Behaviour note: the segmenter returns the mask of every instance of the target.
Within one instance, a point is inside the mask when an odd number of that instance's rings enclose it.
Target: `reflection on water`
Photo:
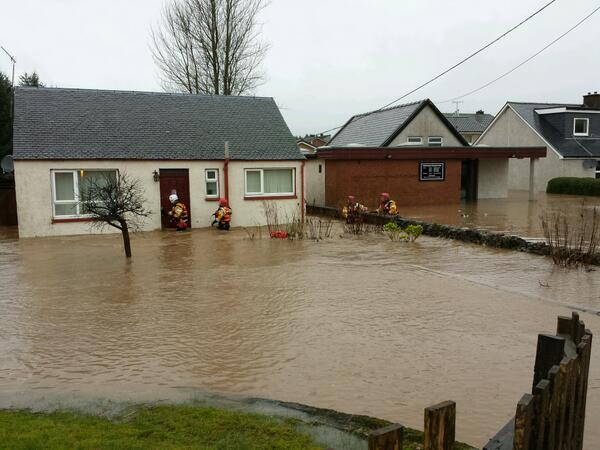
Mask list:
[[[583,209],[588,215],[594,207],[600,206],[600,197],[588,197],[557,195],[537,194],[536,201],[528,202],[528,191],[511,191],[508,198],[481,200],[475,203],[464,203],[460,205],[453,204],[400,207],[400,213],[404,216],[426,221],[464,227],[475,227],[518,235],[528,238],[543,238],[540,217],[543,213],[548,212],[562,211],[575,220]]]
[[[335,239],[318,243],[303,241],[249,240],[242,231],[195,230],[185,234],[152,232],[134,236],[132,261],[124,260],[119,236],[89,236],[17,240],[14,231],[2,230],[0,240],[0,407],[61,395],[99,396],[111,399],[173,399],[192,389],[274,398],[381,417],[422,428],[422,411],[425,406],[450,398],[458,402],[458,438],[476,444],[486,441],[513,413],[516,402],[530,386],[538,332],[553,332],[557,314],[570,314],[565,305],[579,305],[590,311],[600,311],[600,272],[555,270],[547,259],[531,255],[494,250],[424,237],[414,244],[392,244],[383,236]],[[591,369],[586,440],[589,444],[600,439],[600,352],[595,351]],[[595,334],[600,335],[600,316],[583,312],[582,317]]]

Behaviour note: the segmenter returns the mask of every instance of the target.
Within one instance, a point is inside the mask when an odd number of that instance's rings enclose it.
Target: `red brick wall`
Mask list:
[[[358,201],[371,208],[376,208],[380,192],[389,192],[392,199],[397,200],[399,207],[425,204],[460,203],[461,169],[461,160],[446,160],[445,175],[445,181],[419,181],[419,160],[330,160],[326,161],[325,170],[326,202],[327,206],[339,207],[348,195],[355,195]]]

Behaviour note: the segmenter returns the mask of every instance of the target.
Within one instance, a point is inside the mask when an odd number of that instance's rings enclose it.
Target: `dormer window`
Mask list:
[[[587,118],[575,118],[574,121],[573,135],[576,136],[588,136],[589,134],[589,119]]]

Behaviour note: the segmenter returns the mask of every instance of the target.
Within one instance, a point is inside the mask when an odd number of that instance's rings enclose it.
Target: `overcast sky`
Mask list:
[[[301,0],[272,0],[261,16],[264,40],[271,45],[263,66],[268,80],[256,91],[257,95],[274,97],[294,135],[322,131],[341,124],[354,114],[378,108],[420,84],[496,37],[543,5],[548,0]],[[47,85],[65,87],[161,91],[161,82],[150,53],[149,28],[159,20],[164,0],[2,0],[0,24],[0,43],[17,57],[17,74],[36,70]],[[466,98],[460,106],[460,111],[473,112],[480,108],[495,114],[507,100],[525,101],[580,102],[582,93],[600,89],[600,15],[599,11],[579,28],[522,68],[487,89]],[[440,103],[482,85],[511,68],[557,37],[598,6],[598,0],[559,0],[534,19],[460,68],[401,102],[430,98],[445,112],[455,109],[453,103]],[[0,71],[10,74],[10,60],[0,53]]]

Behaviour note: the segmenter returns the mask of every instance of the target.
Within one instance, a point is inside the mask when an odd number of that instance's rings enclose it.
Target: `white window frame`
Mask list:
[[[220,179],[219,169],[207,168],[209,169],[205,169],[205,194],[207,198],[219,198],[220,194],[220,184],[219,177]],[[216,183],[216,194],[208,194],[208,182],[212,183]],[[208,172],[214,172],[216,176],[214,179],[208,177]]]
[[[412,144],[422,145],[423,140],[421,136],[408,136],[407,141],[407,143]]]
[[[80,212],[80,204],[78,178],[78,170],[52,170],[51,173],[52,197],[53,202],[52,204],[53,218],[77,218],[81,217]],[[74,200],[57,200],[56,195],[56,175],[61,173],[71,173],[73,177]],[[75,203],[76,207],[76,215],[56,215],[56,204],[72,204]]]
[[[589,136],[589,118],[574,118],[573,123],[573,135],[576,136]],[[586,125],[585,127],[586,131],[583,133],[577,133],[576,130],[576,123],[579,121],[584,121]]]
[[[269,168],[248,168],[244,169],[245,176],[244,179],[244,189],[245,197],[288,197],[296,195],[296,171],[294,167],[271,167]],[[270,170],[290,170],[292,174],[292,187],[293,191],[285,193],[264,193],[264,172]],[[260,172],[260,192],[247,192],[247,177],[249,172]]]
[[[431,136],[429,137],[428,138],[428,145],[430,146],[443,146],[443,137],[439,136]],[[432,139],[436,140],[439,139],[439,145],[438,144],[437,142],[432,145]]]
[[[119,173],[117,169],[99,169],[52,169],[51,172],[52,206],[52,217],[57,220],[64,219],[89,218],[93,216],[89,214],[81,214],[81,200],[79,190],[79,172],[83,171],[86,172],[115,172],[118,177]],[[74,200],[56,200],[56,189],[55,174],[59,173],[73,173]],[[76,214],[64,215],[57,215],[55,206],[58,204],[72,204],[76,203]]]

